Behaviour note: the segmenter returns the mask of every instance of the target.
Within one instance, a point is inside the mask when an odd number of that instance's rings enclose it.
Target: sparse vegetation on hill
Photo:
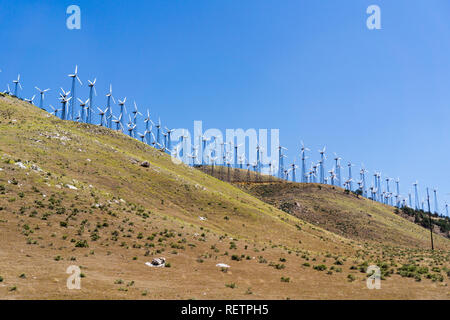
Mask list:
[[[294,298],[445,298],[447,293],[450,242],[437,236],[435,252],[426,249],[427,237],[415,228],[421,228],[399,216],[381,209],[371,228],[361,229],[376,239],[355,236],[330,227],[325,220],[316,221],[296,214],[296,205],[291,213],[280,210],[278,202],[261,201],[252,190],[231,185],[187,166],[174,164],[169,156],[120,133],[96,126],[59,120],[31,105],[10,97],[0,96],[0,243],[0,298],[57,299],[127,298],[132,299],[281,299],[287,296]],[[360,265],[381,264],[386,271],[385,289],[376,291],[367,290]],[[311,193],[310,206],[321,212],[321,202],[314,197],[354,206],[365,201],[324,189],[324,195]],[[70,290],[66,288],[67,269],[72,264],[81,269],[81,290]],[[417,271],[402,267],[411,264],[428,270],[418,282],[403,276],[404,268],[416,275]],[[150,267],[145,263],[161,257],[165,258],[165,268]],[[391,221],[390,230],[379,226],[383,221]],[[395,237],[384,234],[385,230],[399,233]],[[229,268],[217,267],[221,264],[230,264]],[[274,194],[273,190],[266,188],[264,192]],[[149,166],[140,166],[146,160]]]

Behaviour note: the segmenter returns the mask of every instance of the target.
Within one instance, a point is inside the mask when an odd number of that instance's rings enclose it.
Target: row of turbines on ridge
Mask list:
[[[245,153],[238,155],[238,148],[242,145],[220,142],[221,156],[214,151],[209,155],[199,157],[200,145],[204,151],[208,142],[217,144],[217,139],[203,136],[198,146],[193,146],[190,153],[183,147],[182,156],[183,162],[192,166],[221,164],[238,169],[244,169],[245,164],[248,171],[252,168],[257,174],[261,174],[265,166],[269,175],[277,175],[278,178],[294,182],[327,184],[344,188],[349,191],[357,192],[366,198],[399,208],[406,207],[431,212],[430,190],[426,187],[426,196],[423,200],[419,198],[418,182],[413,183],[414,195],[414,204],[411,191],[406,198],[400,194],[400,180],[382,176],[381,172],[374,172],[370,177],[368,172],[362,165],[358,173],[353,172],[354,163],[349,162],[343,167],[341,163],[342,158],[334,154],[332,170],[327,171],[325,167],[326,155],[326,148],[319,150],[320,159],[307,167],[306,161],[308,158],[306,154],[309,150],[302,142],[300,149],[301,175],[297,180],[297,171],[299,167],[294,163],[285,165],[284,147],[278,146],[278,173],[273,172],[274,164],[263,165],[261,160],[263,150],[260,146],[256,146],[256,161],[252,163],[246,162]],[[137,132],[138,117],[143,115],[138,109],[136,102],[132,103],[134,107],[129,114],[126,107],[127,97],[117,101],[120,113],[116,116],[113,112],[113,106],[116,102],[112,94],[112,85],[109,86],[109,90],[106,94],[106,105],[104,109],[94,107],[94,96],[98,96],[95,88],[96,80],[87,80],[89,91],[89,96],[86,101],[76,97],[77,81],[81,87],[82,82],[78,75],[78,69],[76,65],[74,73],[68,75],[71,80],[71,91],[66,91],[62,88],[59,94],[60,108],[56,108],[51,105],[44,107],[45,95],[50,89],[42,89],[35,87],[40,98],[38,107],[64,120],[68,120],[94,124],[94,112],[99,118],[98,125],[121,131],[158,149],[171,154],[178,154],[180,146],[184,146],[188,135],[180,134],[180,143],[172,150],[171,145],[171,134],[175,131],[166,127],[162,127],[160,119],[155,123],[150,118],[150,113],[148,108],[144,118],[145,128],[144,133]],[[3,93],[19,98],[18,89],[23,90],[19,76],[13,80],[13,91],[7,83],[7,88]],[[440,214],[437,197],[437,190],[433,189],[434,214]],[[21,99],[34,105],[35,94],[30,98]],[[449,216],[447,202],[445,208],[445,215]],[[348,172],[345,178],[342,173],[343,169]],[[125,114],[128,114],[128,122],[125,124]],[[156,136],[152,131],[156,128]]]

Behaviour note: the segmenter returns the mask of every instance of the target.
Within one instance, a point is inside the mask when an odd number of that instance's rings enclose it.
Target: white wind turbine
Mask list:
[[[20,82],[20,74],[18,74],[17,80],[13,80],[14,86],[15,84],[14,95],[16,97],[18,97],[18,85],[22,91],[23,89]]]
[[[44,109],[43,106],[43,104],[45,93],[49,91],[50,89],[51,88],[44,89],[46,90],[41,90],[40,88],[36,87],[34,88],[39,91],[40,96],[40,100],[39,107],[40,109]]]
[[[24,101],[29,103],[32,104],[33,104],[33,103],[35,96],[34,94],[32,97],[32,98],[29,99],[25,98]]]
[[[73,74],[69,74],[68,77],[72,78],[72,90],[71,88],[72,96],[71,94],[72,101],[69,110],[70,120],[73,120],[74,118],[74,112],[76,96],[75,93],[76,88],[75,83],[76,82],[75,79],[82,85],[82,83],[79,77],[78,76],[78,68],[76,64],[75,71]]]

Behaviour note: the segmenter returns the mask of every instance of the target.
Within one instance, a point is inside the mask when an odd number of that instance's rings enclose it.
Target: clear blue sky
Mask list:
[[[35,93],[34,86],[54,89],[47,95],[47,102],[57,104],[55,88],[70,89],[70,80],[67,76],[77,63],[82,81],[98,77],[98,105],[104,107],[107,86],[112,82],[115,98],[126,96],[137,101],[142,112],[147,107],[168,126],[191,128],[194,120],[203,120],[204,126],[216,128],[279,128],[281,143],[288,148],[289,162],[298,154],[299,141],[303,140],[315,152],[309,157],[319,160],[317,150],[323,146],[358,165],[363,162],[369,171],[379,170],[384,174],[401,179],[401,191],[407,194],[415,180],[419,180],[421,197],[425,186],[438,187],[441,209],[445,200],[450,202],[449,146],[450,91],[450,2],[446,0],[422,1],[402,0],[390,1],[370,0],[248,0],[242,1],[216,0],[175,1],[169,0],[127,1],[9,1],[0,2],[0,91],[20,73],[24,90],[20,95],[30,97]],[[366,25],[366,8],[372,4],[380,5],[382,30],[367,30]],[[67,30],[66,25],[66,9],[71,3],[81,7],[81,30]],[[82,98],[87,99],[87,86],[78,91]]]

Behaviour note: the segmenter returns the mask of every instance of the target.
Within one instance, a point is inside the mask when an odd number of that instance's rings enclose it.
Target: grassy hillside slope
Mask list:
[[[442,238],[438,239],[439,250],[432,252],[421,247],[394,246],[390,243],[366,243],[355,241],[313,225],[274,207],[233,186],[187,166],[173,163],[169,156],[120,133],[96,126],[60,120],[33,106],[13,98],[0,96],[0,298],[77,298],[150,298],[155,299],[272,298],[447,298],[449,241]],[[366,290],[364,269],[371,263],[377,263],[384,268],[383,290]],[[81,290],[68,290],[66,268],[71,265],[80,265],[83,274]],[[150,268],[143,263],[161,255],[169,261],[167,268]],[[232,266],[227,272],[215,266],[219,261]],[[417,273],[420,266],[427,267],[427,272]],[[421,244],[421,232],[413,240]],[[140,166],[143,161],[149,161],[149,167]],[[412,277],[403,271],[409,267]]]
[[[344,189],[327,185],[283,182],[281,183],[247,184],[240,184],[241,188],[260,199],[276,207],[301,219],[348,238],[387,244],[430,248],[430,234],[429,230],[411,222],[395,213],[395,208],[344,191]],[[448,242],[436,234],[435,238],[436,246],[445,249]]]

